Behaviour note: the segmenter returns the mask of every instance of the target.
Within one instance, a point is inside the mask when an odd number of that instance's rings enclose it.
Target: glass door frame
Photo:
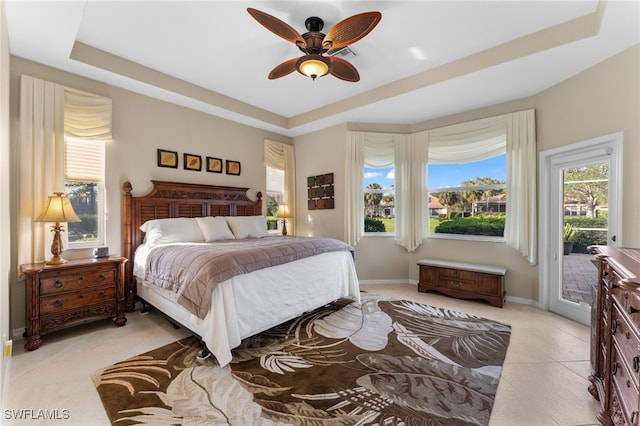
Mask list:
[[[622,236],[618,231],[621,218],[622,147],[623,133],[619,132],[550,150],[539,152],[539,209],[540,215],[539,230],[539,307],[559,314],[584,324],[590,324],[590,308],[580,304],[562,299],[560,289],[562,285],[562,246],[561,241],[563,217],[563,203],[561,197],[563,193],[560,170],[584,163],[609,162],[608,232],[607,239],[609,245],[616,246],[622,245]]]

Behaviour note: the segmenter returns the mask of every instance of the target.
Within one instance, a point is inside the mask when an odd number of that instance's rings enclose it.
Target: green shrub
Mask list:
[[[597,231],[576,229],[573,240],[574,244],[573,245],[572,253],[589,253],[587,247],[591,245],[607,245],[607,235],[608,221],[607,217],[599,216],[601,217],[571,216],[564,216],[564,222],[571,225],[575,228],[601,228],[605,231]]]
[[[386,229],[384,224],[381,220],[373,218],[367,217],[365,217],[364,225],[365,227],[365,232],[386,232]]]
[[[97,237],[96,233],[97,227],[97,215],[93,214],[79,214],[80,222],[71,222],[67,223],[67,229],[70,241],[74,242],[83,241],[94,241]]]
[[[480,215],[471,217],[450,219],[441,221],[435,228],[435,233],[461,234],[468,235],[497,236],[504,236],[505,215]]]

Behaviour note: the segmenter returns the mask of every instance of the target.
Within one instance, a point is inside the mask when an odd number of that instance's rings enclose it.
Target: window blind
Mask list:
[[[65,180],[70,181],[95,182],[104,182],[105,178],[105,142],[98,140],[87,140],[67,137],[65,140]]]

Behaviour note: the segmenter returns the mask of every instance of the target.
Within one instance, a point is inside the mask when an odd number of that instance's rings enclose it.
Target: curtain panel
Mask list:
[[[264,141],[264,164],[275,169],[284,171],[284,187],[283,202],[288,203],[290,213],[292,217],[289,220],[289,225],[288,229],[294,236],[296,232],[296,197],[295,178],[296,174],[295,167],[295,151],[294,146],[266,139]]]
[[[18,264],[30,263],[44,260],[50,256],[52,233],[48,231],[50,224],[32,222],[39,215],[48,197],[55,192],[64,192],[65,168],[65,136],[79,138],[98,139],[105,141],[111,138],[111,99],[82,92],[60,85],[22,74],[20,89],[20,114],[18,155],[19,159],[19,181],[18,254],[17,258]],[[62,236],[66,245],[66,232]]]
[[[428,201],[427,176],[429,163],[440,164],[463,163],[483,160],[507,153],[507,214],[504,237],[507,243],[525,256],[532,265],[536,263],[537,243],[536,192],[536,143],[534,110],[527,110],[415,133],[410,135],[360,132],[349,132],[347,136],[346,171],[346,195],[345,240],[352,245],[357,244],[363,234],[364,213],[363,188],[363,171],[365,164],[374,167],[387,167],[393,164],[395,168],[396,241],[410,252],[415,250],[428,235]]]

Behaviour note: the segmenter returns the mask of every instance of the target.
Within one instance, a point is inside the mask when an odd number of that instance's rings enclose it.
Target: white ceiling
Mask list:
[[[289,136],[295,136],[343,122],[375,122],[409,124],[536,94],[627,48],[640,42],[639,1],[602,0],[568,1],[242,1],[43,1],[5,0],[11,54],[103,82]],[[305,18],[319,15],[325,22],[324,33],[341,20],[358,13],[375,10],[382,12],[382,21],[369,35],[352,45],[358,56],[344,57],[358,69],[361,80],[354,84],[328,76],[313,81],[295,72],[278,80],[267,80],[267,75],[277,64],[302,54],[296,47],[265,29],[245,11],[251,6],[283,20],[303,34]]]

